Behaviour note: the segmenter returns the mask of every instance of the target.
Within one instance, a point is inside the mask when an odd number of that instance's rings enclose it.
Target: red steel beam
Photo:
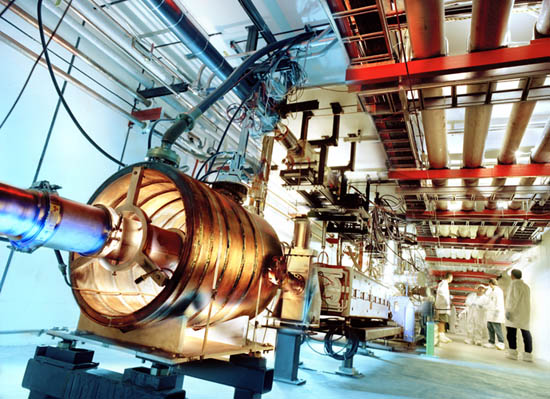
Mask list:
[[[368,66],[370,65],[352,66],[346,70],[346,84],[351,85],[365,85],[389,82],[398,82],[406,85],[410,77],[412,81],[425,77],[444,75],[510,67],[550,62],[550,39],[532,40],[529,45],[476,52],[472,53],[410,61],[406,63],[399,63]]]
[[[550,221],[550,213],[540,213],[528,212],[521,210],[506,209],[498,210],[486,209],[482,211],[408,211],[405,216],[409,219],[446,220],[470,220],[474,219],[493,220],[527,220]]]
[[[431,270],[430,273],[434,276],[445,276],[449,271],[454,277],[475,278],[486,279],[490,279],[498,277],[497,275],[486,273],[485,272],[471,271],[464,272],[458,271],[436,270]]]
[[[428,262],[452,263],[465,264],[473,264],[482,266],[486,265],[491,266],[500,266],[507,267],[512,266],[512,262],[494,261],[486,261],[479,259],[460,259],[446,258],[432,257],[428,256],[424,259]]]
[[[541,164],[533,163],[528,164],[496,165],[490,168],[456,169],[423,169],[409,168],[390,170],[387,178],[395,180],[426,180],[435,179],[439,180],[450,179],[466,179],[489,178],[526,177],[550,176],[550,164],[546,163]]]
[[[449,288],[450,291],[454,291],[471,292],[477,292],[477,288],[471,287],[460,286],[456,286],[450,285]]]
[[[460,285],[472,285],[476,286],[482,283],[482,281],[480,280],[453,280],[453,284]],[[439,279],[438,281],[440,281]]]
[[[536,245],[536,242],[529,240],[523,240],[499,238],[487,238],[489,237],[471,239],[467,238],[439,237],[417,236],[417,243],[440,245],[449,245],[472,246],[483,248],[498,247],[530,247]]]

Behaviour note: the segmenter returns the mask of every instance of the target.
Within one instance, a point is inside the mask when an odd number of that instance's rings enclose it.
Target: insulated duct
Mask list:
[[[503,144],[498,157],[499,164],[511,164],[516,162],[515,153],[518,149],[534,109],[537,101],[525,101],[514,104],[506,130]],[[550,0],[544,0],[535,26],[535,38],[547,37],[550,36]],[[548,125],[543,129],[542,140],[531,158],[532,162],[539,163],[550,162],[543,154],[545,145],[544,144],[548,134]],[[530,83],[527,79],[521,79],[519,87],[523,88],[528,84],[532,87],[538,87],[543,86],[546,79],[546,74],[532,78]],[[524,178],[520,180],[520,186],[530,186],[535,182],[535,178]],[[522,204],[521,201],[512,201],[507,207],[511,209],[520,209]],[[498,186],[503,186],[507,179],[493,179],[493,185]],[[493,201],[489,201],[487,206],[494,210],[497,204]]]
[[[405,5],[409,32],[414,58],[420,59],[441,56],[445,53],[444,40],[444,7],[443,0],[428,0],[424,1],[406,0]],[[421,112],[429,164],[430,168],[437,169],[447,168],[448,164],[447,138],[445,110],[425,110]],[[442,96],[442,88],[422,89],[424,96]],[[445,211],[448,207],[447,201],[437,201],[437,208]],[[435,181],[431,182],[435,186],[446,186],[446,181]]]
[[[89,205],[79,204],[50,193],[20,189],[0,184],[0,234],[8,236],[15,247],[25,249],[41,246],[71,251],[70,278],[75,299],[86,316],[100,325],[130,330],[169,318],[187,316],[187,325],[197,328],[243,316],[253,317],[267,306],[275,294],[285,271],[280,243],[274,230],[260,217],[245,210],[242,206],[223,194],[169,166],[158,163],[141,163],[122,169],[106,181],[91,198]]]
[[[541,140],[538,144],[533,150],[531,157],[531,163],[550,163],[550,120],[549,118],[543,129],[542,134]],[[535,177],[525,177],[520,180],[519,186],[526,186],[533,185],[536,179]],[[514,201],[509,204],[509,209],[520,209],[522,204],[521,201]]]
[[[510,116],[506,129],[503,143],[497,158],[499,164],[505,164],[507,165],[516,163],[516,157],[515,155],[519,148],[537,102],[535,101],[526,101],[514,103],[511,111]],[[532,78],[530,84],[528,79],[522,79],[519,83],[519,88],[524,88],[527,83],[534,87],[543,86],[546,76]],[[504,186],[507,178],[495,178],[492,183],[493,186]],[[496,201],[488,201],[487,208],[492,209],[496,209]],[[521,202],[513,202],[509,207],[513,209],[517,209],[521,206]]]
[[[474,0],[472,4],[472,16],[469,43],[469,52],[489,50],[500,47],[504,41],[507,30],[510,15],[514,0]],[[467,107],[465,111],[465,120],[463,144],[463,168],[479,168],[482,164],[492,111],[492,104],[486,104],[477,106]],[[489,84],[468,85],[467,93],[487,92]],[[462,210],[474,210],[474,201],[463,201]],[[478,179],[465,180],[466,186],[477,186]]]

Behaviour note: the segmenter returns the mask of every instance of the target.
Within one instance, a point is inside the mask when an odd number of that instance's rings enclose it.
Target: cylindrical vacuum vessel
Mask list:
[[[100,212],[104,219],[101,223],[94,223],[94,228],[102,225],[106,234],[103,247],[97,248],[95,253],[81,251],[88,255],[71,254],[70,275],[74,296],[84,314],[101,325],[129,330],[171,317],[187,316],[187,325],[198,328],[242,316],[253,317],[264,309],[272,299],[285,272],[280,243],[274,230],[260,217],[248,212],[236,202],[174,168],[160,163],[141,163],[123,169],[107,180],[92,197],[88,205],[81,205],[81,220],[87,220],[88,213]],[[0,201],[0,222],[5,221],[4,212]],[[6,233],[0,224],[0,235]]]

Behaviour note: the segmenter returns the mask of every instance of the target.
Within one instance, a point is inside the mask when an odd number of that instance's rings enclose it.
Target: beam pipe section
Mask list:
[[[54,249],[71,251],[83,254],[92,254],[101,250],[106,243],[111,227],[109,212],[104,208],[81,204],[44,191],[24,190],[5,184],[0,183],[0,235],[7,236],[14,247],[23,250],[30,250],[42,245]]]

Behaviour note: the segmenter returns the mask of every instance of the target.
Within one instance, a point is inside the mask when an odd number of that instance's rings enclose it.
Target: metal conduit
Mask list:
[[[428,0],[424,1],[406,0],[405,5],[409,33],[414,57],[418,59],[434,57],[444,55],[445,48],[444,39],[444,7],[443,0]],[[447,137],[445,110],[426,110],[421,112],[429,164],[430,168],[437,169],[447,168],[448,164]],[[442,94],[442,88],[422,89],[424,96],[437,96]],[[437,208],[443,210],[449,209],[447,201],[437,201]],[[446,185],[446,181],[433,180],[432,185],[437,186]]]
[[[469,47],[470,52],[494,49],[501,46],[506,34],[510,15],[514,0],[474,0],[472,6],[472,17],[470,30]],[[463,149],[463,168],[479,168],[482,164],[492,111],[492,104],[468,107],[465,111],[465,119]],[[488,84],[469,85],[466,92],[471,93],[482,92],[488,90]],[[462,210],[473,210],[475,205],[474,201],[463,201]],[[478,179],[465,180],[466,186],[477,186]]]
[[[114,103],[104,97],[71,75],[53,65],[54,74],[64,80],[67,81],[79,89],[120,114],[130,121],[134,122],[137,126],[144,127],[146,123],[144,123]],[[0,31],[0,41],[8,45],[22,54],[34,61],[38,58],[38,55],[9,36]],[[46,67],[46,62],[42,57],[39,62],[41,66]]]
[[[57,35],[54,35],[53,40],[72,54],[81,59],[110,80],[115,83],[127,93],[147,106],[151,106],[151,101],[142,96],[104,68],[98,63],[89,57],[81,51],[62,38]],[[10,11],[34,27],[38,29],[38,23],[36,19],[15,4],[10,5]],[[51,30],[44,26],[44,31],[47,36],[51,36]],[[0,0],[0,4],[5,6],[8,4],[8,0]]]
[[[160,55],[155,57],[152,53],[148,53],[144,56],[150,57],[162,67],[170,72],[173,76],[185,81],[191,82],[195,80],[182,70],[183,65],[176,66],[164,52],[157,48],[155,51]],[[203,129],[205,134],[209,135],[214,140],[219,139],[208,133],[213,129],[217,130],[220,123],[222,124],[226,122],[227,117],[224,109],[220,110],[216,108],[212,107],[213,119],[207,118],[199,120],[197,124]],[[134,32],[130,32],[115,18],[97,3],[92,0],[91,3],[98,10],[126,36],[133,43],[140,38]],[[178,94],[180,98],[188,109],[193,107],[192,103],[200,102],[202,99],[190,91]],[[240,131],[229,133],[230,138],[236,145],[239,141]],[[110,11],[120,18],[124,17],[115,7]],[[254,141],[250,143],[259,151],[258,144]],[[103,28],[105,24],[97,27]],[[137,49],[139,46],[132,45]],[[146,6],[145,11],[149,9]]]

